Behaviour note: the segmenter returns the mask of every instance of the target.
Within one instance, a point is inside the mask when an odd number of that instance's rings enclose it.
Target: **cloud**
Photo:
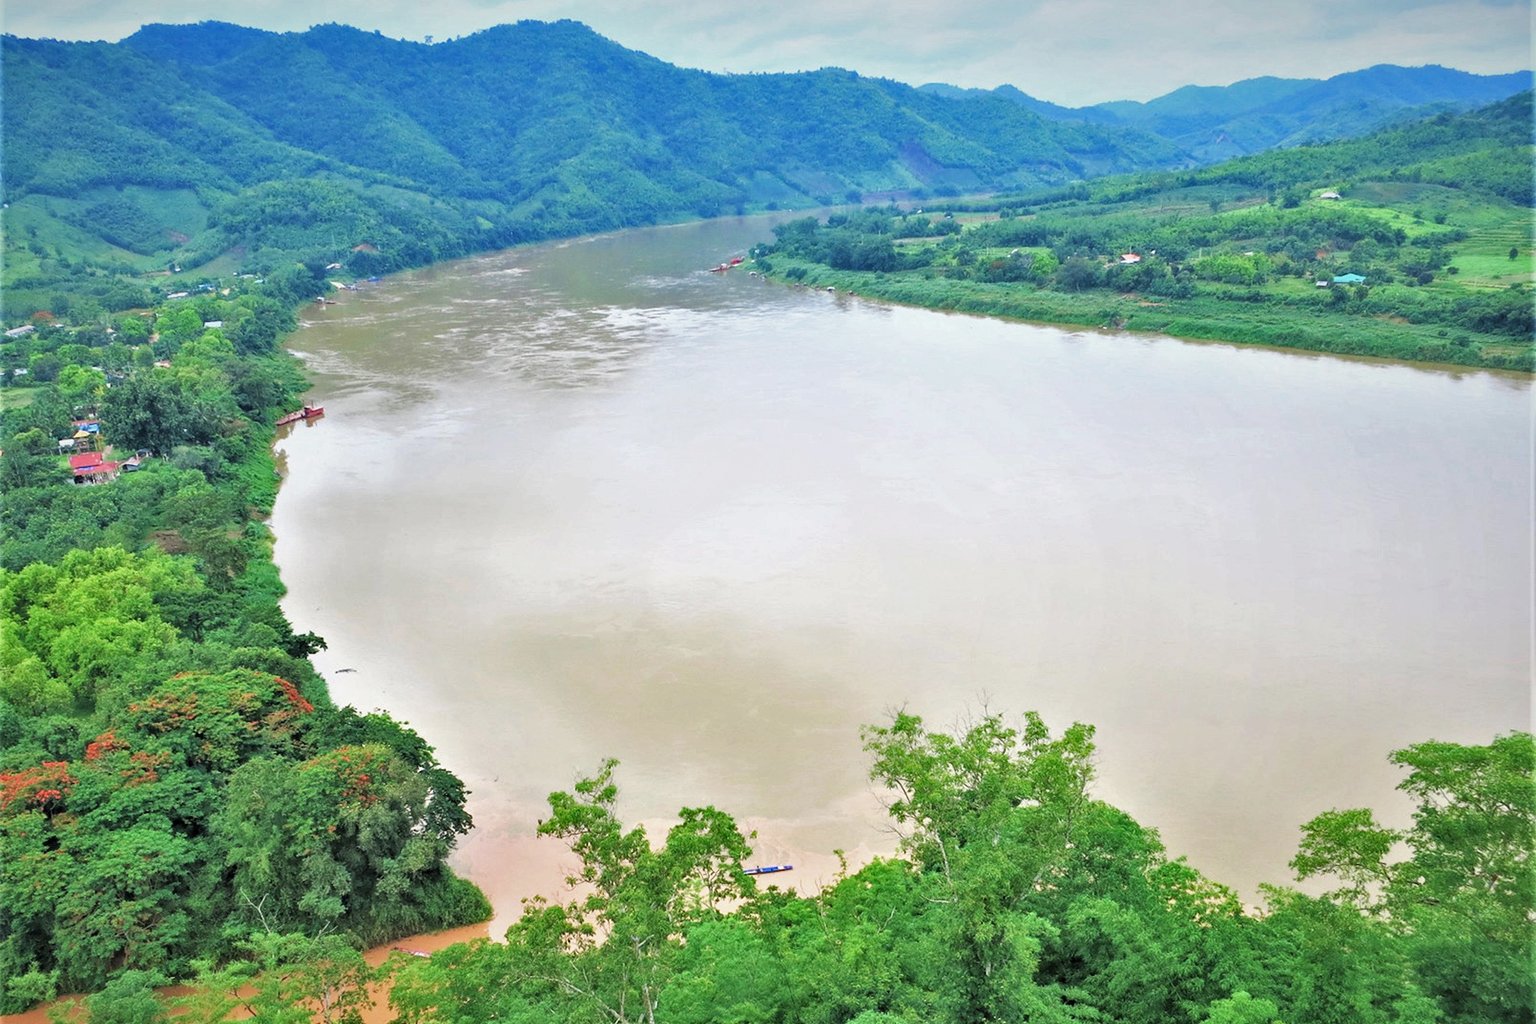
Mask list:
[[[1323,77],[1380,63],[1439,64],[1485,74],[1531,68],[1530,10],[1525,0],[1383,0],[1367,6],[1300,0],[1282,4],[1255,0],[1189,0],[1171,5],[1139,0],[1014,0],[954,0],[945,6],[919,0],[780,0],[770,8],[744,3],[701,3],[689,6],[640,4],[635,0],[437,0],[335,0],[321,7],[305,0],[250,0],[236,8],[214,0],[158,0],[148,5],[120,0],[21,1],[7,5],[5,30],[22,36],[120,39],[148,21],[234,20],[260,28],[295,32],[323,20],[340,22],[398,37],[446,39],[521,19],[578,19],[622,45],[682,66],[732,72],[796,71],[834,65],[914,84],[935,81],[982,88],[1008,83],[1044,99],[1074,105],[1119,98],[1148,99],[1186,84],[1224,84],[1256,76]]]

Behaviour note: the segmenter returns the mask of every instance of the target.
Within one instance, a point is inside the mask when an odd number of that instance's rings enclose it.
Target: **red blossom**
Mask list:
[[[158,694],[128,705],[129,712],[144,719],[145,727],[161,733],[179,730],[198,717],[198,700],[196,692],[181,694]]]
[[[69,772],[69,762],[51,761],[18,772],[0,773],[0,811],[8,810],[17,803],[33,803],[42,807],[62,801],[77,781]]]
[[[293,705],[301,711],[307,713],[315,711],[312,703],[302,696],[294,683],[280,677],[274,677],[276,682],[287,698]]]
[[[157,769],[169,760],[168,752],[151,753],[143,750],[132,754],[130,758],[131,766],[119,773],[125,780],[125,786],[131,787],[156,782],[159,778]]]
[[[85,756],[86,761],[97,761],[111,752],[128,749],[128,743],[115,736],[114,730],[108,729],[87,746]]]

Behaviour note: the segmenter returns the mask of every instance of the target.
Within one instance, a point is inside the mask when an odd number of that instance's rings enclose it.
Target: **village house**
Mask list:
[[[71,436],[57,441],[60,453],[79,452],[95,452],[100,446],[100,423],[94,419],[81,419],[72,421],[74,430]]]
[[[73,454],[68,457],[70,471],[76,484],[105,481],[113,479],[118,475],[120,464],[114,461],[107,461],[100,452],[87,452],[85,453]]]

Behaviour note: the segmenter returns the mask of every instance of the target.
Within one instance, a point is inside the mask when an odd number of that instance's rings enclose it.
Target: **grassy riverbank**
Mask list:
[[[1397,360],[1532,371],[1531,347],[1512,338],[1430,324],[1411,324],[1387,314],[1363,316],[1311,305],[1235,300],[1218,296],[1197,296],[1181,299],[1102,291],[1072,293],[1009,284],[908,275],[835,270],[822,264],[770,257],[771,277],[807,287],[826,288],[912,306],[1046,324],[1162,334],[1180,338],[1254,344],[1343,355],[1370,356]]]
[[[780,225],[774,241],[754,251],[759,269],[779,279],[926,307],[1027,320],[1366,356],[1524,371],[1534,370],[1531,156],[1528,95],[1468,116],[1438,118],[1355,141],[1271,153],[1197,171],[1107,178],[1062,189],[927,204],[920,210],[872,209]]]

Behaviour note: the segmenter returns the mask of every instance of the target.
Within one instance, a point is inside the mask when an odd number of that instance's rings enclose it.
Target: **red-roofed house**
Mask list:
[[[94,480],[110,480],[118,474],[120,463],[106,460],[100,452],[85,452],[68,456],[70,469],[76,483],[81,483]]]

